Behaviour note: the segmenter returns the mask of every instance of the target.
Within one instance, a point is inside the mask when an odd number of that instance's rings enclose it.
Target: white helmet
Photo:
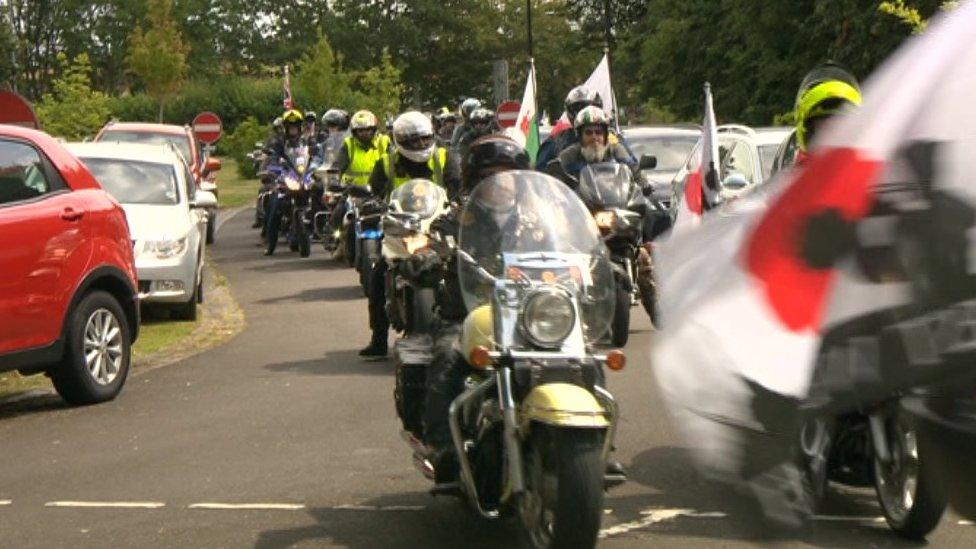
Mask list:
[[[411,161],[419,163],[425,163],[430,159],[436,148],[432,124],[429,118],[417,111],[409,111],[402,114],[394,121],[392,133],[393,141],[398,152]]]

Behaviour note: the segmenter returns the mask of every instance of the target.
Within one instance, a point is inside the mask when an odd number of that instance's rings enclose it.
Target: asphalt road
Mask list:
[[[68,408],[52,398],[0,411],[0,547],[406,547],[512,547],[518,534],[513,525],[479,520],[454,498],[428,496],[429,484],[411,465],[410,452],[400,438],[392,401],[393,363],[360,361],[355,353],[367,342],[366,307],[354,272],[327,259],[319,247],[308,260],[282,249],[274,258],[261,257],[249,210],[227,221],[211,253],[245,312],[247,325],[241,334],[223,346],[172,365],[134,376],[115,402],[84,408]],[[698,481],[663,411],[650,376],[647,354],[651,330],[641,310],[636,308],[626,371],[609,374],[609,385],[621,404],[624,419],[618,434],[617,456],[629,469],[631,481],[609,493],[601,547],[674,546],[744,547],[761,543],[779,546],[903,546],[877,519],[880,514],[871,492],[832,492],[822,516],[806,530],[769,540],[755,516],[724,490]],[[976,547],[976,528],[949,514],[929,541],[935,547]]]

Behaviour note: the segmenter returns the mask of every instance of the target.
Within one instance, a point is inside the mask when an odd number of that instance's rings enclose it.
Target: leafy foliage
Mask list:
[[[188,47],[184,46],[179,30],[171,17],[172,0],[149,0],[148,29],[144,31],[141,26],[136,26],[129,38],[130,48],[126,61],[131,72],[139,77],[145,84],[147,93],[159,102],[159,113],[158,120],[162,121],[165,101],[178,90],[186,75]]]
[[[253,179],[256,175],[252,162],[245,156],[253,150],[254,143],[265,140],[269,133],[268,126],[260,123],[255,117],[249,116],[231,133],[223,137],[219,144],[221,154],[229,155],[236,161],[238,173],[241,177]]]
[[[91,89],[90,80],[91,64],[86,54],[80,54],[69,62],[66,55],[62,54],[57,58],[63,67],[63,75],[52,83],[53,92],[44,95],[36,107],[36,112],[44,129],[50,134],[70,140],[80,140],[94,135],[108,120],[110,113],[109,107],[111,100],[106,94]]]

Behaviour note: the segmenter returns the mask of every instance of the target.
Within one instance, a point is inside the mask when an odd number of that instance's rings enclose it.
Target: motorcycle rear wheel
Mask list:
[[[912,540],[924,540],[927,535],[938,526],[947,505],[947,499],[942,488],[921,464],[922,457],[919,451],[917,432],[907,416],[897,413],[885,421],[885,429],[893,459],[890,464],[884,465],[875,456],[874,465],[874,480],[877,497],[889,527],[900,536]]]
[[[529,545],[534,548],[558,548],[593,547],[596,543],[602,517],[604,496],[603,483],[605,465],[602,460],[603,432],[594,430],[559,428],[533,425],[534,432],[527,445],[525,455],[526,491],[519,500],[519,512]]]

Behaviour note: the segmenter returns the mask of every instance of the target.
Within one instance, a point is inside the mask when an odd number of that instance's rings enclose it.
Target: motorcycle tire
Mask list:
[[[616,299],[614,313],[611,328],[611,344],[616,347],[622,348],[626,345],[629,339],[631,295],[622,284],[618,284],[616,291]]]
[[[593,547],[596,543],[603,513],[605,465],[602,458],[604,432],[583,429],[555,428],[533,425],[533,433],[526,454],[526,492],[518,505],[529,546],[537,548],[568,547]]]
[[[360,282],[364,296],[368,296],[369,282],[371,278],[373,269],[380,254],[379,241],[371,239],[366,239],[362,241],[359,269]]]
[[[407,327],[408,333],[430,333],[432,330],[434,317],[435,291],[431,288],[414,289],[411,293],[411,304],[410,321]]]
[[[357,265],[356,250],[356,243],[357,239],[354,227],[351,225],[345,229],[345,237],[344,241],[345,249],[345,258],[346,262],[349,267],[354,267]]]
[[[297,249],[297,250],[302,258],[309,257],[310,253],[310,237],[303,220],[301,210],[295,212],[292,223],[295,229],[294,239]]]
[[[927,535],[939,525],[947,505],[947,497],[943,488],[927,468],[920,466],[923,456],[918,445],[918,433],[913,423],[907,415],[902,413],[896,413],[885,421],[885,430],[891,443],[890,450],[898,453],[896,461],[907,460],[914,460],[914,467],[906,461],[909,470],[914,468],[915,477],[915,491],[912,495],[910,507],[904,506],[906,478],[900,479],[903,484],[890,486],[892,467],[883,465],[876,457],[874,461],[874,477],[876,494],[886,520],[890,528],[901,537],[917,541],[924,540]],[[901,463],[893,472],[900,475]]]

